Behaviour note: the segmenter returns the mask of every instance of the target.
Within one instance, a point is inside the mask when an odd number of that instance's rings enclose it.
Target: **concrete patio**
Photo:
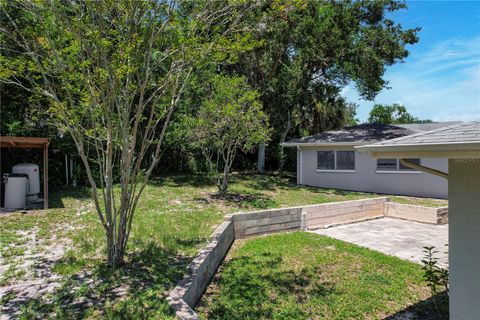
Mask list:
[[[337,226],[326,229],[313,230],[312,232],[359,245],[374,250],[418,263],[420,263],[424,255],[423,250],[423,246],[434,246],[438,252],[439,264],[444,267],[448,266],[448,225],[433,225],[398,219],[388,218],[382,218],[367,221]]]

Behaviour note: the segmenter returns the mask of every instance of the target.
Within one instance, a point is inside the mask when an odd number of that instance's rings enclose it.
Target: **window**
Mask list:
[[[405,166],[400,163],[399,159],[377,159],[377,171],[414,171],[416,170]],[[420,159],[414,158],[416,159],[405,159],[415,164],[420,165]]]
[[[377,170],[386,171],[398,170],[397,169],[397,159],[378,159],[377,162]]]
[[[354,151],[336,151],[336,169],[339,170],[354,170],[355,168],[355,156]]]
[[[333,170],[335,169],[334,158],[335,158],[334,151],[318,151],[317,154],[317,169],[322,170]]]
[[[317,170],[340,170],[350,171],[355,170],[355,151],[317,151]]]
[[[400,163],[400,160],[399,163],[399,170],[416,170],[408,167],[407,167]],[[406,159],[404,160],[408,160],[408,161],[417,165],[420,165],[420,159],[416,158],[418,159]]]

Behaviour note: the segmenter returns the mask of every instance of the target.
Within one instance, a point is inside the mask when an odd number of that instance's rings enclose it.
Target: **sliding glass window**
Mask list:
[[[317,170],[330,170],[347,171],[351,171],[355,170],[355,151],[317,151]]]

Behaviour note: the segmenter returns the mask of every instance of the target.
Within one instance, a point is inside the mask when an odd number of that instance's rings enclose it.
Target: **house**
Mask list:
[[[450,319],[479,319],[480,311],[480,120],[479,122],[463,123],[431,131],[403,137],[370,145],[358,147],[357,151],[366,152],[373,158],[399,158],[403,159],[420,158],[443,158],[449,161],[449,173],[438,172],[424,164],[420,166],[411,165],[417,169],[435,174],[448,179],[449,218],[449,307]],[[411,164],[407,161],[402,161],[406,166]]]
[[[448,192],[448,186],[445,179],[414,169],[407,167],[401,163],[397,157],[375,159],[368,154],[356,152],[355,147],[396,138],[408,136],[453,125],[460,122],[440,122],[436,123],[404,124],[393,125],[373,124],[364,124],[346,127],[340,130],[324,132],[319,134],[285,142],[283,147],[297,147],[297,183],[303,185],[359,191],[426,197],[447,198]],[[431,157],[411,158],[411,162],[448,173],[448,159]]]

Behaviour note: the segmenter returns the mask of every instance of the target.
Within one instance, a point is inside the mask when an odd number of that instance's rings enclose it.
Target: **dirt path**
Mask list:
[[[53,272],[53,268],[56,262],[62,258],[66,249],[70,243],[65,239],[57,239],[54,229],[52,232],[52,237],[47,240],[37,238],[38,228],[33,228],[27,231],[17,232],[21,244],[16,245],[10,249],[15,249],[16,254],[6,257],[0,256],[0,320],[8,320],[17,318],[21,308],[32,299],[43,296],[51,292],[60,285],[61,277]],[[64,229],[68,226],[59,226],[58,228]]]

